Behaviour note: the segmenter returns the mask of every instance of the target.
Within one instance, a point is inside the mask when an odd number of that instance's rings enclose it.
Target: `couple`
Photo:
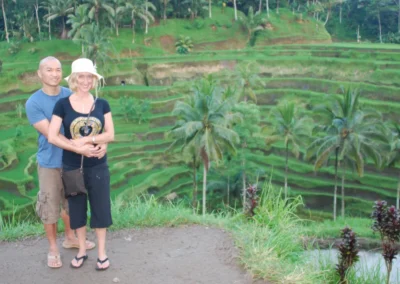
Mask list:
[[[62,79],[62,71],[60,61],[54,57],[45,57],[39,64],[38,75],[42,84],[42,88],[33,94],[26,103],[26,112],[29,121],[39,133],[38,142],[39,146],[37,155],[39,188],[36,211],[42,221],[50,247],[47,259],[48,267],[57,268],[61,267],[62,263],[56,241],[58,219],[61,215],[65,229],[65,240],[62,244],[64,248],[79,248],[78,254],[70,263],[72,268],[80,268],[88,258],[86,250],[95,248],[95,243],[86,240],[87,206],[87,199],[89,199],[91,215],[90,224],[91,228],[95,228],[98,244],[98,257],[95,270],[106,270],[110,264],[105,250],[106,230],[112,223],[110,197],[110,178],[106,155],[107,143],[114,140],[114,127],[110,107],[107,101],[103,99],[95,99],[90,93],[91,89],[96,89],[103,77],[97,73],[96,69],[91,60],[83,58],[75,60],[72,64],[72,72],[67,78],[70,90],[59,85]],[[61,176],[61,171],[68,171],[80,168],[81,164],[81,154],[85,157],[83,162],[85,186],[89,194],[71,196],[66,201]],[[86,135],[83,130],[90,112],[89,123],[90,132]]]

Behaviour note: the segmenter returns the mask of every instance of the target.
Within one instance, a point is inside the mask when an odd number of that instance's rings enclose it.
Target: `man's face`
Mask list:
[[[62,71],[60,62],[57,60],[51,60],[44,63],[40,66],[38,71],[38,75],[41,80],[43,85],[46,85],[51,87],[55,87],[59,86],[60,83],[62,78]]]

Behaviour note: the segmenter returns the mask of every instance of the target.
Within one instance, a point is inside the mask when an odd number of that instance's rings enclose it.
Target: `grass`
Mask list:
[[[347,226],[351,228],[356,233],[358,237],[375,239],[379,239],[379,235],[373,233],[371,227],[372,223],[371,219],[363,218],[353,218],[349,217],[344,219],[339,217],[336,221],[330,220],[325,220],[322,222],[308,222],[304,227],[303,234],[311,238],[325,239],[328,238],[340,238],[340,230]]]
[[[171,202],[163,202],[159,199],[145,195],[139,196],[130,200],[120,200],[112,203],[112,212],[114,224],[110,230],[114,231],[124,229],[144,227],[155,227],[166,226],[170,227],[195,224],[220,227],[229,231],[234,239],[236,245],[240,250],[239,258],[242,265],[256,278],[264,279],[276,283],[335,283],[334,263],[326,260],[319,260],[325,265],[316,267],[310,263],[305,253],[302,243],[304,220],[300,219],[296,214],[297,209],[302,205],[301,197],[285,200],[282,196],[282,190],[273,187],[270,183],[265,183],[261,194],[261,198],[254,217],[249,218],[239,212],[229,209],[219,214],[209,214],[202,216],[193,213],[192,209],[188,208],[183,201]],[[21,219],[15,210],[13,215],[9,218],[0,218],[0,241],[14,241],[35,236],[43,235],[42,225],[37,220]],[[381,276],[375,272],[367,271],[360,276],[353,274],[354,283],[381,283],[379,282],[360,282],[366,279],[376,279]],[[57,230],[62,233],[63,227],[60,223]]]

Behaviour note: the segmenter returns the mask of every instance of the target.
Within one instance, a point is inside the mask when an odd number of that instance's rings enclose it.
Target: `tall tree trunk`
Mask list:
[[[398,6],[398,33],[400,33],[400,0],[398,0],[398,4],[397,2]]]
[[[270,14],[269,16],[269,0],[266,0],[266,8],[267,16],[269,19]]]
[[[133,38],[132,39],[132,43],[135,43],[135,22],[134,13],[132,13],[132,34]]]
[[[242,184],[243,188],[242,191],[243,199],[242,197],[243,201],[242,199],[243,205],[243,211],[245,211],[246,199],[246,174],[245,169],[243,169],[242,180]],[[243,163],[244,165],[244,160]]]
[[[341,25],[342,23],[342,2],[340,2],[339,11],[339,21]]]
[[[234,10],[235,21],[239,20],[238,19],[237,12],[237,7],[236,0],[233,0]]]
[[[212,18],[212,10],[211,7],[212,9],[211,0],[209,0],[209,18]]]
[[[196,159],[197,158],[193,157],[193,190],[192,205],[194,210],[198,209],[197,208],[197,190],[198,192],[196,178],[197,174],[196,163]]]
[[[61,38],[64,39],[68,38],[67,37],[66,28],[64,16],[60,17],[62,18],[62,34]]]
[[[379,35],[380,43],[383,43],[382,36],[382,31],[381,22],[380,11],[378,11],[378,15],[379,31]]]
[[[229,207],[230,201],[230,176],[228,173],[228,179],[227,194],[227,204]]]
[[[119,24],[117,20],[115,24],[116,28],[116,35],[119,36]]]
[[[36,4],[34,5],[35,11],[37,22],[38,29],[39,39],[41,39],[41,33],[40,22],[38,14],[39,7],[38,2],[38,0],[36,0]]]
[[[148,4],[147,0],[146,0],[146,4],[145,2],[146,8],[145,6],[146,14],[145,29],[145,34],[148,34],[148,25],[149,25],[147,16],[148,10]]]
[[[206,210],[206,194],[207,186],[206,188],[207,178],[207,167],[206,163],[204,163],[203,172],[203,192],[202,209],[202,215],[205,216]]]
[[[277,4],[276,13],[279,14],[279,0],[277,0]]]
[[[96,7],[95,12],[95,20],[97,25],[99,25],[99,9],[100,8]]]
[[[166,0],[164,0],[164,16],[163,14],[164,23],[166,23],[166,18],[167,20],[166,13],[166,8],[167,4]]]
[[[258,10],[261,14],[262,8],[262,0],[260,0],[259,3],[259,10]]]
[[[339,148],[336,148],[335,153],[335,180],[334,193],[333,210],[333,220],[336,221],[337,213],[337,193],[338,175],[338,156]]]
[[[9,37],[7,25],[6,12],[5,14],[4,0],[1,0],[2,9],[3,15],[4,24],[5,34],[6,39],[8,43],[10,42],[9,39]]]
[[[400,201],[399,202],[400,198],[400,174],[399,172],[399,176],[397,190],[396,204],[396,208],[399,209]]]
[[[345,216],[345,199],[344,201],[345,193],[345,186],[344,188],[345,180],[346,167],[346,163],[347,162],[343,161],[342,173],[342,177],[341,194],[341,215],[343,219]]]
[[[284,186],[284,192],[285,198],[286,200],[288,193],[287,195],[288,183],[287,179],[288,173],[288,156],[289,152],[288,145],[290,143],[286,143],[286,151],[285,155],[286,153],[285,164],[285,169]]]
[[[48,23],[49,29],[49,40],[51,40],[51,22],[49,19]]]
[[[242,144],[242,166],[243,170],[242,179],[242,185],[243,187],[242,192],[243,198],[242,196],[243,202],[243,211],[247,210],[246,209],[245,206],[246,208],[246,168],[245,168],[246,166],[245,153],[244,153],[246,146],[247,145],[245,141]]]
[[[329,9],[327,14],[326,19],[324,23],[324,25],[325,27],[328,21],[330,16],[331,10]]]
[[[49,40],[51,40],[51,22],[52,21],[48,20],[48,25],[49,29],[48,30],[49,36]],[[50,11],[50,6],[48,6],[48,11],[50,14],[51,9]]]

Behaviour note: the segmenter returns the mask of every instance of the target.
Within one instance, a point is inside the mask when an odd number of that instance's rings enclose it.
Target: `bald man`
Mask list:
[[[42,88],[30,96],[26,103],[26,111],[29,122],[38,132],[38,150],[37,155],[38,169],[39,189],[36,206],[36,212],[43,223],[47,238],[50,246],[47,258],[47,263],[50,268],[60,268],[62,264],[56,240],[57,232],[57,222],[61,216],[64,223],[65,231],[65,239],[62,245],[65,248],[79,248],[79,244],[74,232],[70,227],[70,222],[68,214],[68,203],[64,196],[64,191],[61,177],[62,157],[63,150],[51,144],[47,140],[49,124],[56,102],[61,99],[71,95],[71,91],[59,85],[62,79],[62,71],[60,61],[54,57],[47,57],[40,61],[39,68],[37,73],[42,83]],[[87,156],[94,151],[87,145],[81,147],[81,154]],[[97,150],[97,157],[105,156],[106,146]],[[93,249],[96,245],[92,242],[86,241],[86,249]],[[61,134],[65,131],[61,129]],[[63,139],[67,139],[61,135]]]

